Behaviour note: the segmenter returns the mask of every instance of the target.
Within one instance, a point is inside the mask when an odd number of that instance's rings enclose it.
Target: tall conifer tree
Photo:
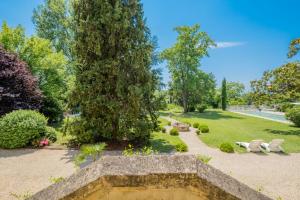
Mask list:
[[[227,85],[225,77],[222,82],[222,89],[221,96],[222,110],[226,110],[227,106]]]
[[[156,88],[157,77],[151,69],[151,57],[153,53],[153,47],[149,30],[146,26],[143,16],[142,6],[139,0],[79,0],[74,2],[75,22],[75,55],[78,63],[76,69],[76,88],[72,97],[72,101],[73,105],[79,105],[81,113],[80,128],[76,134],[85,134],[85,142],[90,142],[98,139],[121,140],[125,139],[139,141],[145,141],[149,136],[156,123],[157,116],[154,92]]]

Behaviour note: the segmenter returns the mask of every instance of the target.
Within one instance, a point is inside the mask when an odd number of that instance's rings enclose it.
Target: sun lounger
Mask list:
[[[249,143],[245,142],[236,142],[236,144],[247,149],[248,152],[259,152],[263,149],[261,149],[261,144],[264,142],[261,140],[254,140]]]
[[[283,150],[281,146],[281,144],[285,141],[282,139],[274,139],[269,143],[262,143],[261,146],[263,148],[268,152],[283,152]]]

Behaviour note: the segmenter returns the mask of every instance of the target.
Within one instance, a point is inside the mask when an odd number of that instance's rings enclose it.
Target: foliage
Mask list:
[[[170,135],[174,136],[178,136],[179,134],[178,130],[176,128],[172,128],[169,133]]]
[[[198,112],[202,113],[207,109],[207,105],[205,104],[200,104],[202,105],[197,105],[196,109],[197,109]]]
[[[198,127],[202,134],[203,133],[209,133],[209,127],[207,125],[203,124],[202,124]]]
[[[205,164],[209,164],[208,163],[212,158],[212,157],[205,155],[197,155],[197,159],[201,161]]]
[[[39,113],[35,111],[29,110],[18,110],[7,114],[0,118],[0,148],[7,148],[11,149],[24,147],[28,145],[34,140],[39,138],[45,133],[46,129],[47,121],[46,117]]]
[[[126,146],[122,153],[122,155],[127,156],[131,156],[135,155],[134,149],[133,145],[129,144],[127,148]]]
[[[24,192],[23,194],[19,194],[11,192],[10,195],[11,196],[18,200],[26,200],[30,198],[33,194],[32,192],[28,191]]]
[[[200,135],[201,131],[200,130],[196,130],[196,134],[199,135]]]
[[[57,52],[62,51],[71,61],[72,55],[72,41],[74,40],[73,36],[74,34],[72,29],[73,23],[72,25],[73,19],[73,14],[69,0],[45,0],[44,4],[40,5],[33,11],[33,15],[32,20],[36,28],[37,35],[42,38],[50,40],[52,44],[55,48]]]
[[[227,85],[225,77],[222,82],[222,87],[221,96],[221,100],[222,110],[226,110],[228,101],[227,96]]]
[[[22,61],[15,55],[4,50],[0,44],[0,116],[2,115],[18,109],[29,109],[38,110],[41,106],[42,96],[40,91],[38,88],[36,79],[32,76],[28,68],[27,64]]]
[[[234,150],[233,146],[229,143],[222,143],[220,146],[220,150],[223,152],[229,153],[233,153],[234,151]]]
[[[158,103],[154,93],[158,86],[159,79],[156,72],[151,69],[153,50],[154,49],[149,31],[145,24],[142,8],[142,4],[138,0],[128,1],[111,1],[103,0],[89,1],[79,0],[74,2],[75,24],[75,54],[78,62],[75,70],[76,78],[76,82],[74,91],[71,97],[71,106],[79,106],[81,115],[80,120],[81,129],[79,133],[86,133],[94,142],[102,139],[115,140],[144,141],[149,139],[151,132],[156,126]]]
[[[295,105],[288,102],[284,102],[280,104],[279,104],[277,108],[277,110],[281,112],[285,112],[294,107]]]
[[[143,147],[141,151],[141,155],[148,156],[149,155],[156,154],[159,153],[155,150],[152,150],[154,149],[150,146],[148,146],[150,147],[147,146]]]
[[[228,103],[230,105],[245,105],[246,103],[244,98],[245,92],[245,87],[243,83],[237,82],[227,82],[226,86]]]
[[[161,131],[163,132],[161,133],[166,133],[166,128],[164,127],[162,127]]]
[[[272,70],[265,71],[261,79],[252,81],[251,83],[252,93],[252,97],[256,105],[269,104],[278,104],[284,102],[291,102],[296,101],[300,99],[300,63],[296,62],[291,62],[293,63],[288,63],[281,66]]]
[[[167,122],[169,123],[166,125],[171,126],[171,122]]]
[[[198,128],[199,127],[199,123],[198,122],[194,122],[196,123],[193,123],[193,128]]]
[[[45,138],[49,139],[49,140],[53,143],[57,141],[57,135],[58,135],[56,130],[52,127],[47,126],[45,130]]]
[[[64,179],[64,178],[60,176],[61,177],[52,177],[52,175],[49,179],[51,183],[55,184],[56,183],[62,182]]]
[[[202,88],[207,85],[208,86],[210,84],[204,84],[206,79],[213,80],[208,82],[212,82],[213,86],[215,84],[212,75],[208,75],[198,69],[200,62],[203,57],[208,56],[208,50],[214,43],[205,32],[200,31],[200,27],[198,24],[193,26],[186,26],[176,27],[175,30],[178,34],[177,41],[173,46],[169,48],[164,50],[161,54],[161,58],[167,61],[167,65],[172,78],[170,85],[172,96],[178,101],[176,102],[183,106],[184,112],[188,112],[192,108],[199,102],[195,102],[195,99],[202,100],[196,97],[198,97],[204,94],[202,89],[197,90],[200,86]],[[204,92],[209,92],[206,89]]]
[[[97,143],[99,144],[87,145],[82,145],[80,149],[80,153],[75,157],[75,164],[78,166],[83,163],[88,159],[86,158],[92,158],[93,163],[94,162],[98,159],[100,158],[101,154],[104,150],[106,146],[106,144],[104,143]]]
[[[300,106],[295,106],[295,107],[288,110],[286,114],[287,119],[288,119],[294,123],[297,127],[300,127]]]
[[[288,58],[292,58],[293,57],[299,52],[300,48],[300,38],[295,38],[297,39],[292,40],[290,43],[288,55]]]
[[[66,69],[67,62],[64,55],[53,50],[50,41],[35,36],[25,37],[24,29],[22,27],[10,28],[4,21],[0,35],[0,43],[5,44],[4,48],[9,50],[18,54],[21,59],[27,63],[32,74],[38,78],[38,84],[44,96],[43,106],[40,111],[48,117],[50,122],[54,122],[59,121],[62,117],[63,110],[66,99],[67,89],[72,86],[71,80],[66,74]]]
[[[176,151],[181,152],[187,152],[188,150],[188,146],[184,143],[180,143],[175,145]]]

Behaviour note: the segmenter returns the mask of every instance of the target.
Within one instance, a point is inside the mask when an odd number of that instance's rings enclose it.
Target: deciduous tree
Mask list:
[[[200,31],[200,25],[195,25],[193,26],[186,26],[176,27],[175,30],[178,34],[177,40],[175,44],[171,47],[167,49],[162,52],[161,57],[167,61],[167,65],[172,78],[171,85],[174,94],[180,97],[179,101],[184,106],[184,112],[188,112],[190,106],[191,107],[195,105],[190,105],[191,99],[190,97],[195,93],[199,76],[203,75],[199,70],[200,62],[203,57],[208,56],[208,50],[214,43],[207,34],[206,32]]]
[[[38,87],[36,78],[31,74],[26,63],[20,60],[15,54],[7,52],[0,44],[0,115],[5,114],[14,110],[23,109],[32,109],[36,110],[40,109],[42,100],[42,95]]]

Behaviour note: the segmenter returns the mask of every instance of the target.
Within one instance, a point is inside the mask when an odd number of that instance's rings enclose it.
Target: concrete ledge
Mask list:
[[[216,169],[197,160],[195,156],[183,155],[160,155],[156,156],[136,156],[132,157],[114,156],[103,157],[103,158],[81,170],[67,179],[59,183],[54,184],[32,196],[29,200],[84,200],[88,195],[105,187],[141,187],[143,186],[155,188],[166,188],[170,187],[181,188],[191,186],[198,189],[203,190],[203,199],[207,199],[211,200],[216,199],[221,199],[270,200],[270,198],[254,190]]]

